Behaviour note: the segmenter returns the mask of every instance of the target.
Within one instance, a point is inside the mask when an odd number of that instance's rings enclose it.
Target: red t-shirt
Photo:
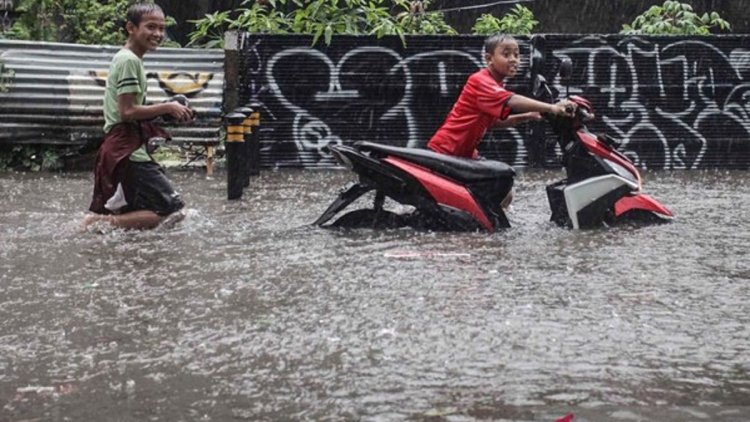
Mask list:
[[[498,119],[505,120],[512,110],[506,105],[513,93],[505,89],[502,82],[497,82],[492,76],[487,68],[470,75],[458,99],[443,124],[433,136],[427,146],[434,151],[454,156],[473,158],[477,157],[477,146],[489,127]]]

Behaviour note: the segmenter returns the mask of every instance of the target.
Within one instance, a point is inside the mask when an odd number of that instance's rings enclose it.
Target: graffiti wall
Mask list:
[[[118,51],[119,47],[0,40],[0,143],[13,144],[43,144],[82,145],[102,138],[104,88],[111,58]],[[223,84],[223,67],[224,55],[222,50],[164,49],[146,55],[144,61],[148,81],[147,102],[159,102],[179,93],[188,97],[198,116],[196,122],[189,126],[176,126],[169,128],[174,140],[185,142],[216,142],[219,138]]]
[[[545,72],[552,76],[560,58],[569,57],[574,64],[573,80],[570,92],[585,96],[593,101],[601,120],[596,129],[623,140],[623,149],[639,166],[651,168],[686,169],[713,167],[748,168],[750,161],[750,36],[726,36],[706,38],[688,38],[660,37],[640,38],[612,36],[562,37],[547,37],[545,50],[549,62]]]
[[[259,102],[263,112],[263,161],[265,166],[329,166],[334,164],[324,148],[328,145],[364,140],[399,146],[423,147],[442,122],[470,74],[483,67],[482,37],[407,37],[405,46],[398,37],[336,37],[330,46],[311,46],[311,37],[239,34],[236,45],[239,55],[237,66],[237,103]],[[527,57],[535,49],[544,56],[543,75],[565,93],[556,71],[563,56],[572,58],[575,75],[567,88],[570,94],[584,95],[593,102],[599,121],[591,129],[622,139],[624,151],[642,167],[665,169],[720,167],[748,168],[750,161],[750,36],[729,36],[702,38],[650,37],[646,38],[600,35],[550,35],[518,39],[524,59],[519,76],[505,82],[509,89],[528,96],[531,77]],[[525,125],[488,132],[479,152],[483,155],[522,167],[534,161],[547,166],[557,166],[555,142],[545,130]],[[541,154],[541,160],[529,158]]]

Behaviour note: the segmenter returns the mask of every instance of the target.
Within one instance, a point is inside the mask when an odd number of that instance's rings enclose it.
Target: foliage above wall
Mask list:
[[[127,36],[123,29],[127,8],[136,1],[132,0],[20,0],[17,9],[20,15],[7,34],[8,38],[26,40],[87,44],[124,45]],[[167,25],[174,24],[174,20],[167,16]]]
[[[531,10],[521,5],[516,5],[511,11],[500,19],[490,14],[483,14],[476,22],[472,29],[472,33],[480,35],[488,35],[500,32],[501,33],[520,35],[530,35],[535,27],[539,23]]]
[[[431,2],[428,0],[423,1],[400,1],[396,4],[402,11],[396,15],[396,19],[402,28],[404,33],[416,35],[438,35],[442,34],[449,35],[455,35],[458,33],[445,20],[442,12],[428,10]]]
[[[667,0],[660,6],[653,6],[639,16],[629,25],[623,25],[622,34],[676,35],[710,35],[712,29],[723,31],[731,31],[730,24],[719,16],[717,12],[705,13],[701,16],[694,12],[691,5],[677,1]]]
[[[337,34],[386,36],[397,35],[403,39],[404,35],[411,34],[435,35],[440,34],[455,35],[456,31],[446,23],[442,13],[429,10],[430,0],[415,1],[401,0],[286,0],[244,0],[243,7],[233,12],[223,11],[207,15],[202,19],[194,21],[195,29],[190,35],[190,45],[209,47],[221,46],[223,42],[223,31],[230,29],[244,30],[252,33],[281,34],[291,33],[313,35],[313,45],[323,38],[325,44],[329,44],[333,35]],[[281,12],[281,8],[292,9],[289,13]]]
[[[191,33],[189,45],[204,47],[223,47],[223,33],[227,30],[241,30],[258,34],[312,34],[314,45],[322,38],[326,45],[330,44],[331,37],[336,34],[363,35],[398,35],[403,39],[403,35],[454,35],[458,32],[447,23],[441,11],[430,10],[431,0],[416,1],[407,0],[244,0],[241,8],[233,11],[223,11],[207,14],[204,18],[193,21],[195,28]],[[477,35],[487,35],[499,32],[520,35],[530,35],[539,23],[530,9],[521,5],[517,5],[501,18],[490,14],[483,14],[474,24],[471,33]]]

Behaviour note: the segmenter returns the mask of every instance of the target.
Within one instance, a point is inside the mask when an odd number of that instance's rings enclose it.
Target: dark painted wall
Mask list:
[[[571,92],[591,99],[600,119],[592,128],[624,140],[623,150],[641,167],[674,169],[715,167],[747,168],[750,163],[750,49],[750,36],[729,36],[700,38],[596,36],[547,36],[545,51],[549,62],[544,71],[549,78],[553,76],[560,58],[569,56],[575,64]]]
[[[263,152],[264,164],[274,166],[329,166],[334,164],[323,150],[328,144],[364,140],[400,146],[422,147],[451,108],[468,75],[481,67],[480,50],[483,39],[474,37],[409,37],[406,49],[398,37],[337,37],[329,47],[310,48],[311,37],[299,36],[248,36],[244,39],[239,76],[240,104],[258,100],[263,104],[264,147]],[[500,157],[507,162],[520,162],[525,155],[523,137],[516,129],[490,134],[484,153],[489,157]],[[508,84],[523,91],[529,82],[520,78]],[[226,73],[230,74],[231,65],[226,64]]]
[[[398,38],[336,37],[330,47],[310,47],[310,38],[297,36],[255,36],[245,34],[241,39],[238,83],[240,104],[259,100],[263,106],[263,161],[266,166],[327,166],[333,164],[324,147],[332,143],[366,140],[401,146],[423,147],[450,110],[468,75],[482,67],[480,37],[409,37],[406,49]],[[750,152],[750,35],[687,39],[665,37],[637,38],[616,36],[548,35],[543,50],[546,56],[545,77],[554,81],[560,57],[571,56],[576,67],[571,93],[579,93],[591,99],[600,120],[592,129],[623,139],[625,152],[641,167],[658,168],[748,167]],[[529,151],[535,151],[545,140],[532,136],[527,126],[489,132],[479,151],[485,156],[521,166],[529,162]],[[510,88],[524,94],[529,83],[528,67],[524,65],[519,76],[507,83]],[[556,149],[546,149],[546,165],[556,165]],[[530,46],[527,40],[521,39],[522,52],[527,58]],[[235,71],[227,64],[227,78]]]

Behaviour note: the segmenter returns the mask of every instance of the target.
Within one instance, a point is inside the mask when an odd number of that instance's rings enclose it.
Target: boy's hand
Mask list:
[[[529,112],[528,114],[527,112],[528,120],[531,121],[539,121],[543,120],[543,117],[541,113],[537,112]]]
[[[550,111],[552,114],[565,116],[570,117],[574,117],[577,106],[576,108],[576,104],[568,100],[562,100],[552,105]]]
[[[188,122],[192,120],[194,116],[192,109],[177,102],[170,102],[166,103],[168,109],[167,113],[177,121],[180,122]]]

